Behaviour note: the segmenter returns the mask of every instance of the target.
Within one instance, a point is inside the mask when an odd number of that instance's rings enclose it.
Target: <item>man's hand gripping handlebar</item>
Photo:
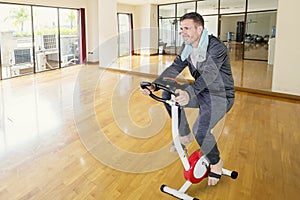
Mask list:
[[[158,97],[151,92],[161,89],[168,92],[173,95],[176,96],[172,100],[176,102],[176,106],[183,106],[187,105],[190,99],[189,94],[185,91],[181,89],[173,89],[176,91],[174,91],[168,87],[163,85],[147,82],[142,82],[140,83],[141,89],[141,93],[145,95],[148,95],[154,99],[161,102],[166,102],[171,99],[165,99]]]
[[[142,94],[148,95],[155,100],[159,101],[160,102],[166,103],[166,102],[171,99],[164,99],[153,94],[153,91],[156,91],[161,89],[168,92],[173,95],[176,96],[175,92],[173,91],[169,88],[163,85],[147,82],[141,82],[140,85]],[[177,107],[178,106],[180,105],[176,103]]]

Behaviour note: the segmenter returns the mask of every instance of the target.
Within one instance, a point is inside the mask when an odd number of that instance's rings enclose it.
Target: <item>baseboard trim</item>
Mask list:
[[[239,87],[240,86],[235,86],[236,91],[246,92],[256,94],[260,94],[262,95],[274,97],[288,99],[300,101],[300,96],[289,94],[277,92],[264,90],[255,89]]]
[[[158,53],[144,54],[142,53],[135,53],[132,55],[137,56],[156,56],[160,54]]]
[[[99,61],[88,61],[87,64],[93,64],[91,65],[100,64]]]

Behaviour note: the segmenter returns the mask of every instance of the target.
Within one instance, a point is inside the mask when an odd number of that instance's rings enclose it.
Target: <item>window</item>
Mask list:
[[[49,7],[11,4],[7,3],[0,3],[0,38],[1,58],[0,62],[1,74],[1,79],[9,78],[26,74],[59,68],[76,64],[79,64],[80,53],[78,20],[79,16],[79,11],[75,9],[70,9]]]

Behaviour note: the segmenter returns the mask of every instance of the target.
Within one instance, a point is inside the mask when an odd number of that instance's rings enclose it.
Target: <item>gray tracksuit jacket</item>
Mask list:
[[[153,82],[156,83],[164,84],[164,77],[176,78],[185,67],[188,67],[191,74],[195,80],[190,86],[185,89],[190,95],[197,95],[201,93],[208,93],[211,95],[221,96],[229,99],[234,98],[234,82],[233,78],[230,64],[230,60],[227,48],[224,43],[215,37],[211,35],[209,37],[209,43],[207,49],[206,60],[202,62],[197,62],[195,67],[190,57],[190,56],[182,62],[180,55],[185,45],[182,46],[179,52],[179,54],[175,59],[173,63]]]

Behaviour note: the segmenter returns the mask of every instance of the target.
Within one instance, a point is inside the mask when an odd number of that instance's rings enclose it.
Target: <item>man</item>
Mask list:
[[[210,163],[210,170],[208,180],[208,185],[216,185],[221,176],[223,161],[221,160],[216,141],[211,131],[218,121],[222,119],[226,113],[231,109],[234,101],[234,82],[230,64],[230,60],[226,46],[220,40],[213,36],[207,34],[207,30],[204,27],[204,21],[202,16],[195,12],[184,14],[180,19],[181,25],[181,33],[184,43],[174,61],[153,83],[148,89],[141,89],[142,93],[148,95],[150,91],[155,91],[155,84],[166,84],[166,79],[175,79],[185,67],[189,68],[191,74],[195,80],[193,83],[175,91],[178,95],[175,99],[182,107],[195,107],[199,108],[199,114],[193,127],[193,131],[196,139],[201,148],[201,150],[206,156]],[[184,109],[180,109],[179,131],[181,138],[181,143],[186,143],[191,142],[191,132],[185,116]],[[171,96],[167,92],[163,92],[163,98]],[[165,105],[170,115],[170,105]]]

